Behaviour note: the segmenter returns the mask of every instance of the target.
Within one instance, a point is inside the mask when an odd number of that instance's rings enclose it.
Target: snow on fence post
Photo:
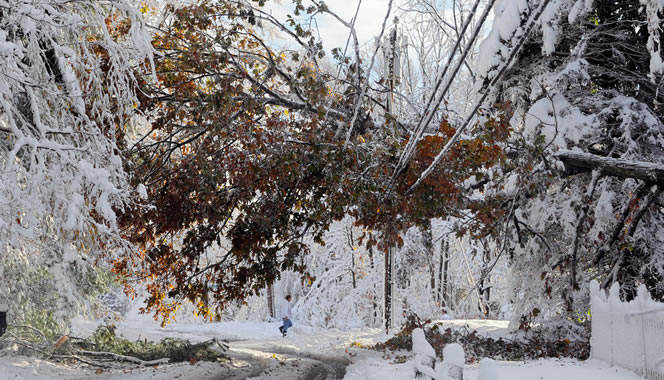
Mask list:
[[[7,314],[9,309],[8,304],[0,304],[0,336],[4,335],[6,331],[7,327]]]
[[[637,297],[629,302],[622,302],[619,297],[619,286],[614,284],[607,295],[595,280],[590,283],[592,323],[591,348],[591,357],[597,359],[632,370],[648,380],[664,380],[664,304],[652,300],[644,285],[638,288]]]
[[[427,342],[423,328],[417,328],[412,331],[412,343],[413,351],[415,355],[414,368],[415,377],[419,378],[423,377],[432,380],[436,379],[435,366],[435,361],[436,353],[432,346]]]
[[[452,380],[463,380],[463,373],[465,362],[465,353],[462,346],[457,343],[451,343],[447,344],[443,350],[443,358],[444,362],[447,367],[448,371],[448,378]]]

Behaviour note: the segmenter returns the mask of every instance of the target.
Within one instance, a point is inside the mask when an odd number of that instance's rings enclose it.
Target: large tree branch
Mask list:
[[[564,165],[567,172],[571,174],[575,173],[592,171],[601,168],[604,175],[613,176],[623,178],[632,178],[659,185],[664,185],[664,165],[660,165],[642,161],[627,160],[598,156],[593,154],[563,150],[555,154],[555,157],[559,159]]]

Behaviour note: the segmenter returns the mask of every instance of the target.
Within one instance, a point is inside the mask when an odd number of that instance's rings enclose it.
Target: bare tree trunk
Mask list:
[[[448,274],[449,266],[449,244],[446,240],[441,243],[441,259],[439,277],[439,285],[442,291],[440,292],[442,296],[441,305],[445,308],[449,308],[450,304],[449,295],[449,286],[448,282],[449,272]]]
[[[442,290],[443,284],[443,267],[445,259],[444,258],[444,253],[443,246],[444,248],[444,244],[445,243],[441,244],[441,249],[440,256],[438,264],[438,286],[435,299],[438,304],[442,307],[444,307],[443,303],[443,299],[442,295],[443,289]]]
[[[355,250],[352,226],[347,230],[348,243],[351,250],[351,268],[352,284],[354,290],[356,287],[356,281],[355,256],[354,254]]]
[[[435,264],[433,257],[432,260],[430,267],[430,281],[431,291],[433,294],[434,299],[436,299],[437,292],[436,283],[436,278],[435,273],[436,275]]]
[[[422,244],[426,251],[426,257],[429,263],[430,277],[430,287],[433,298],[435,299],[437,290],[436,285],[436,261],[434,256],[433,239],[433,234],[431,224],[422,230]]]
[[[272,285],[268,285],[267,292],[267,299],[269,314],[271,318],[275,318],[274,308],[274,304],[273,291]]]
[[[352,262],[351,263],[351,267],[352,283],[353,289],[356,289],[356,280],[355,265],[355,261],[354,250],[352,250],[351,253],[351,258]]]
[[[377,294],[376,289],[376,285],[374,282],[373,287],[372,305],[373,311],[373,323],[376,323],[378,320],[378,306],[376,302]],[[375,268],[373,251],[373,247],[369,247],[368,251],[370,264],[370,267],[373,274],[373,269]]]

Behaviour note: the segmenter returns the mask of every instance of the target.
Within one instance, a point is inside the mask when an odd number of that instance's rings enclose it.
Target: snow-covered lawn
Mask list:
[[[92,368],[69,368],[22,356],[0,356],[0,379],[21,379],[25,380],[48,379],[82,379],[93,378],[103,380],[134,379],[140,380],[155,379],[287,379],[310,378],[334,378],[347,366],[344,380],[387,380],[412,379],[412,363],[398,363],[396,355],[409,355],[405,352],[389,355],[356,347],[360,345],[369,345],[385,340],[388,336],[380,329],[359,329],[347,331],[310,327],[296,321],[287,338],[282,338],[278,330],[279,323],[255,322],[230,322],[203,324],[173,324],[161,329],[156,322],[146,318],[122,322],[118,326],[117,333],[131,339],[146,339],[156,340],[169,336],[201,341],[213,338],[227,339],[230,343],[229,355],[234,359],[231,364],[223,364],[200,362],[193,364],[183,363],[123,371],[108,371],[98,374]],[[500,380],[640,380],[641,378],[625,370],[613,368],[603,362],[548,359],[530,362],[498,362],[497,370]],[[495,336],[506,336],[506,323],[501,321],[474,321],[459,320],[444,322],[452,328],[471,328]],[[85,336],[94,331],[96,324],[79,318],[74,325],[74,335]],[[466,365],[464,379],[477,380],[478,365]]]

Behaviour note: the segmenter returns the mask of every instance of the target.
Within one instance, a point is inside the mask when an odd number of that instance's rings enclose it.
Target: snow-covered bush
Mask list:
[[[13,325],[27,324],[37,328],[47,334],[68,331],[71,315],[93,313],[100,305],[97,299],[113,283],[114,277],[109,271],[99,267],[91,266],[83,260],[73,247],[52,246],[49,251],[44,250],[42,255],[36,255],[17,249],[11,249],[4,255],[0,256],[0,276],[3,280],[0,284],[0,300],[10,305],[9,315],[9,323]]]
[[[519,334],[510,339],[486,337],[476,331],[451,329],[440,323],[429,324],[428,321],[419,321],[412,316],[399,332],[383,343],[376,344],[373,348],[379,350],[412,350],[412,331],[417,328],[423,329],[427,340],[435,351],[438,358],[444,359],[444,348],[453,342],[461,345],[467,362],[475,362],[485,358],[516,361],[555,357],[570,357],[582,360],[588,359],[590,352],[590,346],[588,341],[572,341],[568,339],[556,338],[550,335],[541,333],[531,334]]]

